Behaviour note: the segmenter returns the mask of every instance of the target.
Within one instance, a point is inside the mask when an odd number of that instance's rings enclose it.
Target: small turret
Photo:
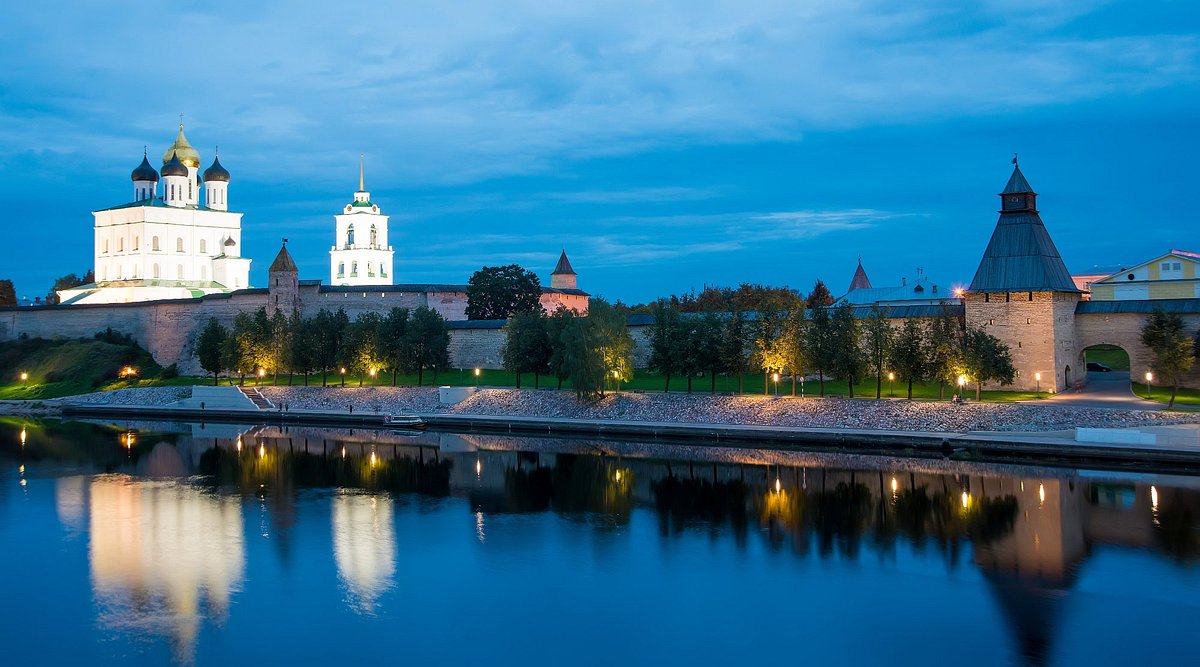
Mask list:
[[[563,249],[557,264],[551,275],[551,287],[559,289],[577,289],[577,274],[573,269]]]
[[[190,176],[188,169],[178,157],[173,155],[169,161],[164,165],[161,172],[164,188],[164,201],[168,206],[182,207],[187,204],[190,193]]]
[[[209,209],[224,211],[228,210],[227,199],[227,190],[230,179],[230,174],[221,164],[219,160],[219,151],[214,150],[214,163],[203,172],[203,178],[206,196],[206,205]]]
[[[298,268],[286,247],[287,239],[285,238],[278,254],[268,269],[268,314],[272,315],[277,311],[282,311],[285,315],[289,315],[300,307],[298,283]]]
[[[135,168],[131,174],[131,178],[135,188],[135,197],[134,201],[142,201],[154,198],[157,194],[157,184],[159,180],[159,174],[151,165],[148,161],[148,157],[144,148],[144,154],[142,162]]]

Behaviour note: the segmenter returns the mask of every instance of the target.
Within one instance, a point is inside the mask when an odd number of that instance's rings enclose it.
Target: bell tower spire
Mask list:
[[[364,166],[364,155],[360,153],[360,173],[359,186],[358,191],[365,191]]]

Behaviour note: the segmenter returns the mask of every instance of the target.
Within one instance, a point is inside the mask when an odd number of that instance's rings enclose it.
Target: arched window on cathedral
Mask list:
[[[117,243],[117,252],[123,252],[123,238],[118,238]]]
[[[184,268],[182,264],[177,265],[177,280],[184,280]]]
[[[160,272],[160,267],[158,263],[153,264],[152,271],[152,276],[154,279],[158,279],[161,277]]]
[[[199,250],[200,254],[206,254],[206,239],[200,239],[199,244]]]
[[[133,239],[132,250],[137,251],[139,250],[140,242],[140,236],[135,235]]]
[[[376,225],[372,224],[370,230],[370,245],[373,247],[378,244],[378,234]]]
[[[337,272],[337,277],[343,277],[345,268],[344,262],[339,262]]]
[[[354,261],[351,264],[351,272],[350,276],[353,277],[357,277],[357,263],[358,262]]]
[[[178,238],[176,246],[177,252],[184,253],[184,242],[182,238]]]
[[[348,246],[352,246],[355,242],[354,232],[354,228],[353,224],[350,224],[347,229],[347,240],[346,242]]]
[[[152,251],[160,251],[160,241],[158,236],[152,236]]]
[[[103,254],[108,254],[110,246],[109,247],[109,242],[106,238],[103,243]]]
[[[370,277],[374,277],[374,272],[373,263],[368,261],[367,266],[367,275]]]

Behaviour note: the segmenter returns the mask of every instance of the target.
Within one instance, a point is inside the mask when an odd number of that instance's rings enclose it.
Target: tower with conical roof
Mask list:
[[[1008,345],[1018,374],[1014,382],[1015,388],[1063,391],[1085,375],[1078,366],[1075,344],[1074,314],[1081,297],[1038,212],[1035,193],[1013,157],[1014,170],[1001,194],[1000,216],[965,298],[966,325],[982,329]]]
[[[866,274],[862,264],[861,257],[859,257],[858,264],[847,292],[853,291],[857,289],[871,289],[871,284]]]
[[[287,249],[287,238],[282,241],[281,248],[268,269],[268,301],[267,308],[268,314],[273,316],[276,311],[282,311],[285,315],[289,316],[300,307],[298,280],[298,268]]]
[[[577,289],[577,274],[573,269],[565,253],[565,247],[561,253],[555,269],[551,272],[551,287],[558,289]]]
[[[382,215],[379,206],[371,201],[369,192],[365,190],[364,161],[360,155],[360,172],[359,187],[353,196],[353,201],[345,206],[342,213],[335,216],[335,242],[330,251],[331,268],[330,284],[336,286],[391,285],[394,252],[388,241],[388,216]]]

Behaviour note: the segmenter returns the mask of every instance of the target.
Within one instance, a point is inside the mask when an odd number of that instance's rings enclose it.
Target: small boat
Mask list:
[[[386,415],[384,418],[384,423],[390,426],[402,428],[417,429],[424,429],[427,423],[420,417],[413,415]]]

